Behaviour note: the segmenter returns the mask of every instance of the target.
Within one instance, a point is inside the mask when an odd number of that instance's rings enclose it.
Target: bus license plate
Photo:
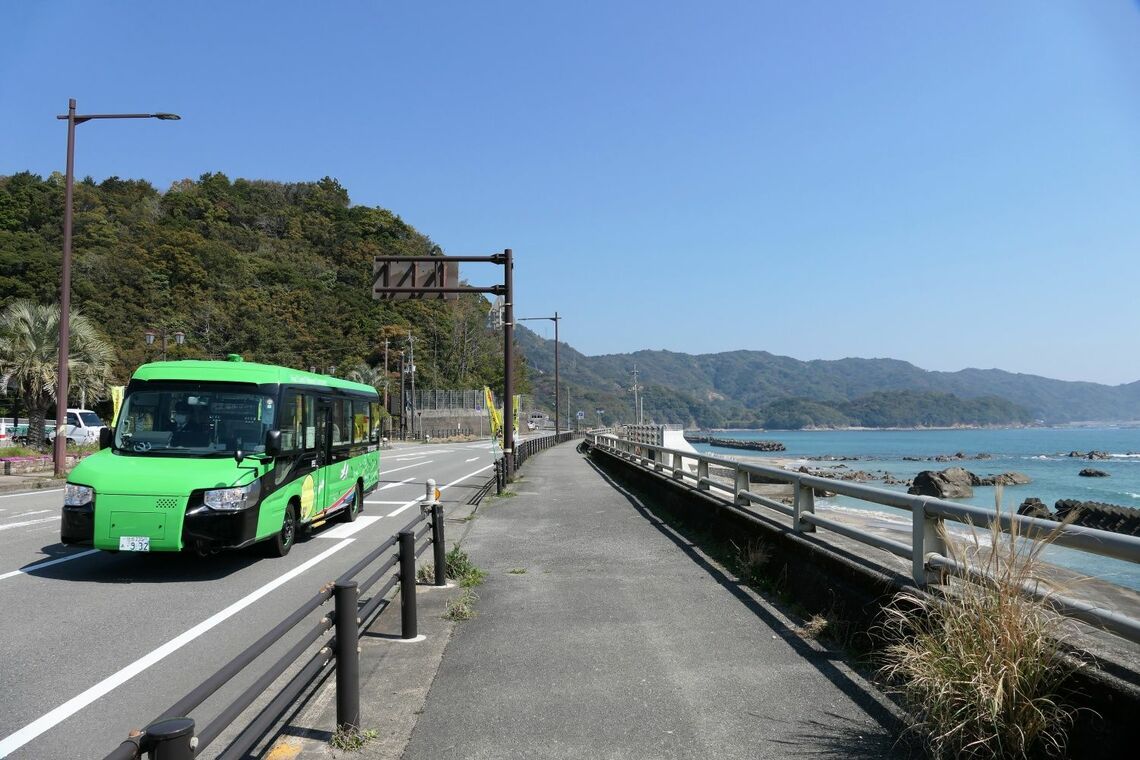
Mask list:
[[[123,551],[142,552],[149,552],[149,537],[143,536],[121,536],[119,542],[119,550]]]

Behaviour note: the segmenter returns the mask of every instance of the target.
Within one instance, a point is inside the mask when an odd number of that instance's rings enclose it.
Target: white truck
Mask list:
[[[68,445],[81,445],[99,442],[100,430],[106,426],[96,413],[89,410],[68,408],[66,412],[64,429]],[[56,433],[54,429],[48,433],[48,441],[54,441]]]

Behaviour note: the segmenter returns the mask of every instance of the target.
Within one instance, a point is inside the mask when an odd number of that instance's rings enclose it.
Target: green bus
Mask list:
[[[377,488],[379,473],[379,398],[372,386],[288,368],[243,361],[233,354],[226,361],[159,361],[139,367],[131,377],[115,427],[102,431],[101,450],[78,463],[66,482],[61,527],[61,542],[112,551],[153,552],[190,550],[204,555],[261,542],[270,555],[283,556],[290,551],[299,531],[315,528],[336,517],[352,522],[362,510],[365,496]]]

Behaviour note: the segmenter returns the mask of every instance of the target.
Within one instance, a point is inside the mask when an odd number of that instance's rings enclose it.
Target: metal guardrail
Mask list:
[[[727,502],[729,508],[749,519],[756,520],[760,515],[751,508],[758,505],[791,517],[794,533],[813,533],[819,527],[909,560],[913,581],[921,587],[938,581],[946,573],[973,580],[976,573],[949,558],[940,530],[946,520],[986,528],[995,523],[1007,534],[1016,524],[1017,534],[1028,539],[1049,535],[1054,544],[1093,554],[1140,564],[1140,537],[1017,515],[1001,514],[979,507],[770,467],[652,445],[592,433],[587,436],[591,446],[634,464],[689,484]],[[832,492],[875,504],[909,511],[912,517],[912,536],[910,544],[888,539],[815,514],[815,491]],[[1056,611],[1104,629],[1129,640],[1140,644],[1140,620],[1083,600],[1027,587],[1026,593],[1049,604]],[[791,506],[750,491],[750,474],[793,486],[794,500]],[[709,478],[710,464],[732,471],[732,486]]]
[[[416,639],[418,632],[415,597],[416,559],[431,545],[434,549],[434,586],[446,586],[443,508],[435,498],[435,482],[429,479],[425,500],[418,515],[339,577],[325,586],[287,617],[147,725],[142,731],[132,731],[128,739],[106,756],[105,760],[135,760],[145,755],[163,760],[190,760],[203,752],[318,641],[321,645],[257,715],[217,757],[221,760],[243,757],[302,692],[331,664],[335,664],[336,726],[360,728],[359,637],[391,604],[388,594],[399,584],[401,597],[401,639]],[[195,733],[195,721],[186,716],[304,621],[332,598],[335,608],[318,619],[289,649],[201,730]],[[380,565],[363,581],[357,578],[378,561]],[[384,584],[365,599],[361,597],[384,579]]]

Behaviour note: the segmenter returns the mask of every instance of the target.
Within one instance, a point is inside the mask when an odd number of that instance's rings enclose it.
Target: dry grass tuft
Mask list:
[[[989,582],[955,581],[936,593],[906,592],[897,595],[882,627],[887,643],[881,675],[901,694],[918,723],[912,728],[922,734],[932,757],[1019,758],[1030,756],[1063,756],[1075,709],[1060,702],[1060,688],[1075,666],[1060,650],[1062,619],[1048,610],[1045,602],[1029,599],[1024,588],[1049,589],[1041,574],[1041,551],[1060,531],[1031,542],[1016,533],[1005,536],[995,524],[989,531],[989,546],[985,546],[975,530],[967,540],[944,534],[950,556],[974,578],[989,576]]]

